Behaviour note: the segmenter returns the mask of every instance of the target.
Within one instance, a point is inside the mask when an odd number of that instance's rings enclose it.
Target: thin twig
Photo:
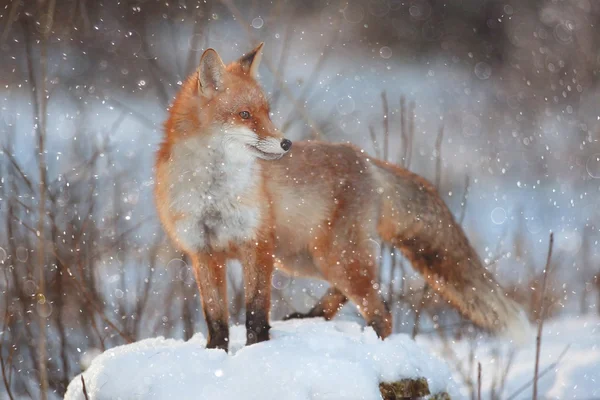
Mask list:
[[[478,383],[477,381],[478,386],[477,399],[480,400],[481,400],[481,396],[482,378],[482,369],[481,364],[482,363],[478,362]]]
[[[570,348],[570,344],[565,347],[565,348],[554,363],[551,364],[542,371],[539,375],[537,379],[538,380],[545,376],[549,372],[555,368],[560,362]],[[534,383],[534,378],[522,386],[510,395],[506,400],[512,400],[514,399],[525,390]]]
[[[407,162],[409,141],[407,132],[406,119],[406,114],[405,99],[403,95],[400,99],[400,131],[402,147],[402,154],[398,163],[406,168],[407,168]]]
[[[160,241],[160,236],[157,236],[155,244],[151,248],[149,252],[150,256],[149,260],[150,264],[149,268],[147,268],[148,274],[145,279],[141,279],[144,283],[141,297],[138,296],[139,300],[136,302],[135,311],[135,315],[136,317],[131,330],[133,339],[137,338],[141,325],[142,318],[148,302],[148,296],[150,291],[150,287],[153,280],[153,276],[155,269],[156,260]]]
[[[383,121],[384,135],[383,154],[384,161],[388,161],[389,145],[389,109],[387,97],[385,91],[381,93],[383,112]]]
[[[467,373],[470,378],[473,374],[475,365],[475,353],[477,344],[476,341],[470,340],[469,343],[469,350],[467,360],[468,358],[468,371]],[[477,386],[470,385],[469,388],[472,400],[476,400],[477,390]]]
[[[282,50],[279,59],[277,63],[277,68],[274,73],[275,77],[274,81],[279,81],[283,80],[283,72],[285,68],[286,63],[289,58],[290,50],[292,46],[290,46],[290,42],[294,31],[296,18],[290,17],[286,23],[286,30],[284,34],[284,38],[282,46]],[[271,103],[272,108],[276,109],[282,91],[278,89],[273,95]],[[288,3],[294,8],[290,11],[290,15],[295,15],[295,7],[296,3]],[[276,4],[284,4],[282,2]]]
[[[442,162],[441,151],[444,132],[444,128],[442,125],[439,129],[438,134],[435,145],[436,170],[435,181],[435,186],[438,191],[440,191],[441,179],[441,173],[442,175],[441,166]]]
[[[435,182],[435,186],[438,191],[440,190],[441,178],[441,149],[444,130],[443,125],[439,130],[435,146],[436,168]],[[413,326],[412,337],[414,339],[418,333],[420,323],[420,319],[422,314],[422,310],[425,306],[426,297],[428,296],[429,286],[426,282],[422,292],[420,303],[417,305],[417,309],[415,311],[415,322]]]
[[[199,21],[199,13],[195,11],[194,15],[193,26],[194,24],[193,33],[191,39],[193,41],[190,45],[188,51],[185,70],[183,71],[183,75],[187,76],[193,72],[198,64],[198,59],[197,55],[198,49],[198,45],[202,36],[201,33],[206,25]]]
[[[73,167],[70,170],[63,173],[62,176],[56,178],[49,183],[49,187],[53,187],[61,182],[64,182],[64,185],[68,187],[70,184],[71,174],[73,174],[77,177],[83,177],[83,173],[88,171],[88,168],[94,164],[100,156],[100,153],[110,151],[106,146],[101,149],[96,150],[88,160]],[[49,195],[53,200],[56,195],[52,190]],[[59,192],[59,189],[55,190]]]
[[[465,175],[465,182],[462,200],[461,203],[461,212],[458,221],[459,225],[462,225],[466,214],[467,202],[468,195],[470,183],[470,179],[469,175]]]
[[[460,376],[465,385],[468,387],[470,392],[473,393],[474,388],[474,384],[472,379],[472,375],[464,370],[464,366],[462,360],[458,356],[454,348],[450,343],[444,331],[441,326],[437,325],[435,328],[440,338],[443,347],[442,349],[445,359],[452,363],[455,370]]]
[[[6,375],[6,368],[3,355],[3,347],[2,343],[6,342],[6,340],[2,340],[0,343],[0,366],[2,374],[2,378],[5,386],[6,391],[10,399],[10,400],[14,400],[11,390],[10,383]],[[5,314],[3,331],[3,335],[7,335],[7,327],[9,323],[10,317],[8,306],[8,302],[6,302],[6,309]],[[6,283],[7,288],[8,286],[8,279],[5,275]]]
[[[535,365],[533,387],[533,400],[537,400],[538,390],[538,385],[539,361],[541,345],[542,332],[545,316],[545,294],[547,283],[547,277],[550,266],[554,240],[553,237],[553,233],[550,233],[549,246],[547,258],[543,277],[539,309],[538,330],[536,338],[536,350]]]
[[[369,126],[369,130],[371,139],[375,153],[375,154],[377,158],[381,158],[381,153],[378,145],[376,135],[373,126]]]
[[[111,97],[107,99],[108,102],[113,103],[124,111],[128,112],[132,116],[139,120],[143,124],[149,128],[152,129],[156,128],[157,124],[148,118],[141,112],[135,110],[126,104],[117,99]]]
[[[31,27],[27,19],[23,19],[23,27],[25,34],[26,57],[29,83],[31,85],[34,110],[37,117],[36,129],[39,178],[38,191],[38,219],[36,235],[41,239],[38,243],[37,265],[38,271],[38,298],[45,301],[46,292],[45,283],[45,265],[44,230],[45,226],[47,183],[47,171],[45,154],[47,97],[46,92],[47,46],[47,33],[43,34],[40,43],[41,54],[39,62],[41,76],[39,89],[37,85],[33,64],[33,52],[32,45],[33,39],[30,32]],[[48,383],[47,368],[46,317],[41,314],[39,316],[38,358],[40,379],[40,395],[42,400],[47,399]],[[48,23],[52,23],[55,1],[49,1],[49,19]],[[45,26],[44,32],[48,31]]]
[[[429,293],[429,286],[426,282],[421,293],[421,298],[419,303],[415,311],[415,321],[413,327],[412,335],[413,341],[418,333],[420,326],[420,319]]]
[[[387,305],[391,308],[392,306],[394,283],[395,272],[397,268],[400,261],[399,258],[399,252],[393,247],[391,247],[390,256],[391,259],[390,264],[390,273],[388,283],[388,294]]]
[[[63,285],[65,277],[63,269],[59,267],[56,270],[53,287],[59,295],[55,299],[56,312],[54,314],[56,317],[56,323],[58,332],[58,336],[60,340],[60,360],[62,363],[62,371],[63,375],[62,379],[62,383],[65,387],[68,386],[69,380],[69,365],[67,351],[67,338],[66,329],[64,321],[65,308],[64,305],[64,296],[60,295],[64,293],[64,285]],[[58,238],[60,234],[55,213],[50,212],[51,216],[51,243],[56,250],[59,242]],[[52,204],[53,209],[56,209],[57,205],[53,199]]]
[[[12,165],[13,167],[19,174],[31,192],[34,192],[33,185],[31,181],[23,171],[23,170],[18,163],[14,156],[9,150],[8,148],[3,146],[2,149],[3,154],[6,155],[9,161]]]
[[[93,297],[86,287],[78,280],[74,274],[70,273],[68,274],[72,279],[76,287],[84,296],[108,326],[109,326],[114,330],[128,343],[133,343],[133,339],[128,335],[121,331],[106,315],[100,306],[95,301]],[[34,233],[37,231],[29,226],[18,218],[13,216],[13,219],[18,222],[30,232]],[[53,250],[53,254],[58,262],[62,263],[64,268],[68,271],[67,265],[55,250]],[[94,257],[102,253],[97,253],[92,256],[93,259]],[[39,240],[45,240],[41,237],[38,237]]]
[[[515,353],[514,349],[510,352],[509,357],[507,363],[505,367],[501,378],[499,387],[496,398],[500,398],[505,388],[506,382],[507,377],[515,357]]]
[[[85,400],[89,400],[89,399],[83,374],[79,377],[81,377],[82,387],[82,389]]]
[[[299,104],[307,104],[307,98],[311,90],[315,85],[318,80],[318,77],[322,70],[325,63],[334,50],[334,45],[338,38],[338,30],[334,30],[329,43],[325,44],[324,48],[319,57],[311,73],[305,81],[304,87],[300,95],[296,101]],[[292,109],[285,120],[286,121],[282,126],[282,130],[285,132],[293,120],[293,116],[295,113],[295,109]]]
[[[407,148],[408,154],[406,159],[406,163],[405,168],[410,169],[412,159],[413,151],[413,144],[415,132],[415,122],[414,124],[415,116],[415,103],[414,101],[409,104],[409,113],[408,140],[408,144]]]
[[[18,8],[22,2],[18,1],[12,1],[12,6],[9,13],[5,27],[1,37],[0,38],[0,45],[4,45],[8,36],[9,31],[17,13]]]

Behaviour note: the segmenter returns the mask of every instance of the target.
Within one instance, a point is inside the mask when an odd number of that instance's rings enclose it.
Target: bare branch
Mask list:
[[[400,129],[402,149],[401,156],[399,162],[400,165],[407,167],[407,163],[408,149],[409,141],[407,132],[406,121],[405,99],[404,96],[401,96],[400,101]]]
[[[389,160],[388,154],[389,152],[389,110],[387,96],[385,91],[381,93],[383,112],[383,120],[384,136],[383,153],[383,157],[385,161]]]
[[[290,53],[289,51],[291,47],[290,43],[295,26],[296,18],[291,17],[287,20],[282,49],[277,65],[277,69],[275,71],[275,81],[279,82],[283,80],[283,72]],[[280,98],[281,90],[279,90],[274,93],[271,103],[272,107],[275,109]],[[290,3],[294,5],[297,3]]]
[[[549,372],[555,369],[560,363],[560,362],[569,350],[571,345],[569,343],[564,349],[559,356],[555,362],[551,364],[547,367],[538,375],[537,380],[538,380],[545,376]],[[522,386],[510,395],[506,400],[512,400],[514,399],[533,384],[535,378],[534,378]]]
[[[17,14],[18,9],[21,3],[20,1],[13,1],[12,4],[10,11],[8,16],[6,25],[1,37],[0,38],[0,45],[4,45],[8,36],[8,33]]]
[[[3,343],[9,343],[5,340],[0,340],[0,365],[2,376],[3,381],[5,388],[10,400],[14,400],[11,389],[11,386],[7,376],[6,375],[6,367],[3,355]],[[9,324],[10,319],[10,315],[7,301],[6,306],[3,330],[3,335],[7,335],[7,327]],[[5,275],[6,284],[8,288],[8,279]],[[8,368],[11,368],[11,364],[9,364]]]
[[[541,297],[539,307],[538,329],[536,339],[536,350],[535,365],[533,387],[533,394],[532,399],[537,400],[538,390],[538,385],[539,361],[541,346],[542,331],[545,318],[545,295],[547,284],[547,278],[551,260],[554,240],[553,233],[550,233],[549,246],[548,253],[543,278],[541,292]]]
[[[23,171],[23,170],[17,161],[14,157],[14,155],[6,147],[2,147],[3,154],[6,155],[9,161],[13,167],[18,173],[25,183],[28,188],[31,192],[35,192],[34,191],[33,185],[31,181]]]
[[[415,103],[411,101],[409,108],[409,117],[408,136],[408,143],[407,147],[408,155],[407,155],[405,168],[410,169],[412,158],[413,151],[412,150],[415,132],[415,126],[414,122],[415,118]]]
[[[47,168],[45,154],[46,128],[46,110],[47,106],[46,87],[47,53],[46,39],[48,35],[43,35],[40,44],[41,54],[39,63],[41,75],[39,91],[36,81],[33,65],[33,53],[32,44],[33,40],[30,33],[31,28],[27,16],[22,20],[25,34],[26,56],[28,76],[32,91],[34,110],[38,121],[35,125],[37,140],[37,160],[39,172],[38,199],[38,221],[36,234],[40,239],[37,252],[38,284],[38,297],[46,302],[45,275],[45,262],[44,235],[46,207],[47,181]],[[46,328],[46,317],[40,314],[39,319],[38,357],[40,380],[40,394],[42,400],[47,399],[48,383],[47,369]],[[49,12],[50,20],[46,22],[51,24],[54,11],[55,1],[51,0],[49,4]],[[44,27],[44,33],[49,28]]]
[[[299,104],[305,104],[308,95],[310,91],[314,86],[317,81],[319,74],[322,70],[323,66],[334,48],[334,45],[338,38],[338,30],[336,29],[329,42],[326,44],[311,73],[305,82],[303,90],[296,102]],[[283,125],[282,131],[286,131],[286,129],[291,123],[290,119],[293,118],[293,114],[295,114],[295,110],[292,110],[286,119],[286,121]],[[276,72],[280,72],[279,68]]]
[[[375,132],[373,126],[369,126],[369,129],[370,135],[375,153],[377,158],[381,158],[381,153],[379,149],[379,147],[377,143],[377,140]]]
[[[413,340],[417,336],[419,329],[421,315],[427,301],[430,287],[427,283],[425,283],[421,295],[420,300],[415,311],[415,321],[413,327],[412,336]]]
[[[465,175],[465,181],[464,185],[463,196],[461,202],[461,212],[459,217],[458,220],[459,225],[463,224],[466,212],[468,194],[470,186],[470,179],[469,175]]]
[[[478,371],[477,390],[477,400],[481,400],[481,396],[482,378],[482,369],[481,364],[482,363],[478,362]]]
[[[88,395],[84,378],[83,374],[81,374],[82,389],[85,400],[89,400],[89,399]]]
[[[439,129],[438,134],[435,145],[436,170],[435,177],[435,186],[438,191],[440,191],[441,180],[442,170],[441,166],[442,162],[441,151],[444,132],[444,128],[442,125]]]

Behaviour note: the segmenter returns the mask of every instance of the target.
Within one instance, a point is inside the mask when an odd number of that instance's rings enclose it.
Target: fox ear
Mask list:
[[[225,71],[225,66],[217,52],[214,49],[210,48],[203,53],[198,70],[198,89],[201,94],[208,96],[214,91],[218,91],[222,88]]]
[[[253,77],[256,77],[262,56],[262,49],[265,42],[261,42],[255,49],[241,57],[238,61],[244,73],[248,74]]]

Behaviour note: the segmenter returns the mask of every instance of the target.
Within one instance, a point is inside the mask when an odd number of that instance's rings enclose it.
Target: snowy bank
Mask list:
[[[329,322],[313,319],[273,323],[270,341],[247,347],[243,346],[245,339],[245,329],[240,326],[232,328],[230,355],[223,351],[205,349],[206,338],[198,333],[188,341],[160,338],[148,339],[111,349],[98,356],[83,374],[89,400],[114,399],[295,399],[346,399],[381,400],[379,382],[394,382],[407,378],[426,377],[431,393],[447,392],[452,396],[460,397],[450,371],[445,363],[425,350],[405,335],[394,335],[383,341],[379,340],[371,328],[362,329],[357,323],[340,321]],[[85,399],[80,375],[69,384],[65,400]]]
[[[600,398],[600,319],[596,314],[582,317],[568,316],[545,322],[540,355],[539,397],[544,399],[561,400],[579,399],[586,400]],[[469,371],[473,382],[477,381],[477,362],[482,364],[482,399],[493,399],[494,385],[496,398],[500,390],[502,399],[524,400],[531,399],[536,347],[534,337],[523,347],[516,349],[509,345],[484,335],[474,342],[466,340],[452,341],[449,349],[444,350],[443,342],[438,336],[422,335],[417,338],[417,342],[432,352],[437,353],[449,360],[459,360],[459,365],[452,364],[453,375],[456,382],[463,382],[462,373]],[[471,398],[467,387],[461,387],[461,395],[455,398]],[[505,381],[503,389],[499,389],[501,380]],[[448,350],[455,355],[448,358]]]

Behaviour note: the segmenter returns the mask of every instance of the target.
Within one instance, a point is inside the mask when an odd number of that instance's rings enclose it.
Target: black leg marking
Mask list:
[[[207,348],[214,349],[212,348],[222,349],[228,351],[229,326],[228,326],[227,322],[221,321],[211,321],[207,314],[205,312],[208,329],[208,336]]]
[[[247,344],[249,345],[269,340],[269,335],[270,327],[268,319],[268,315],[264,311],[259,309],[260,310],[248,310],[246,313]]]

